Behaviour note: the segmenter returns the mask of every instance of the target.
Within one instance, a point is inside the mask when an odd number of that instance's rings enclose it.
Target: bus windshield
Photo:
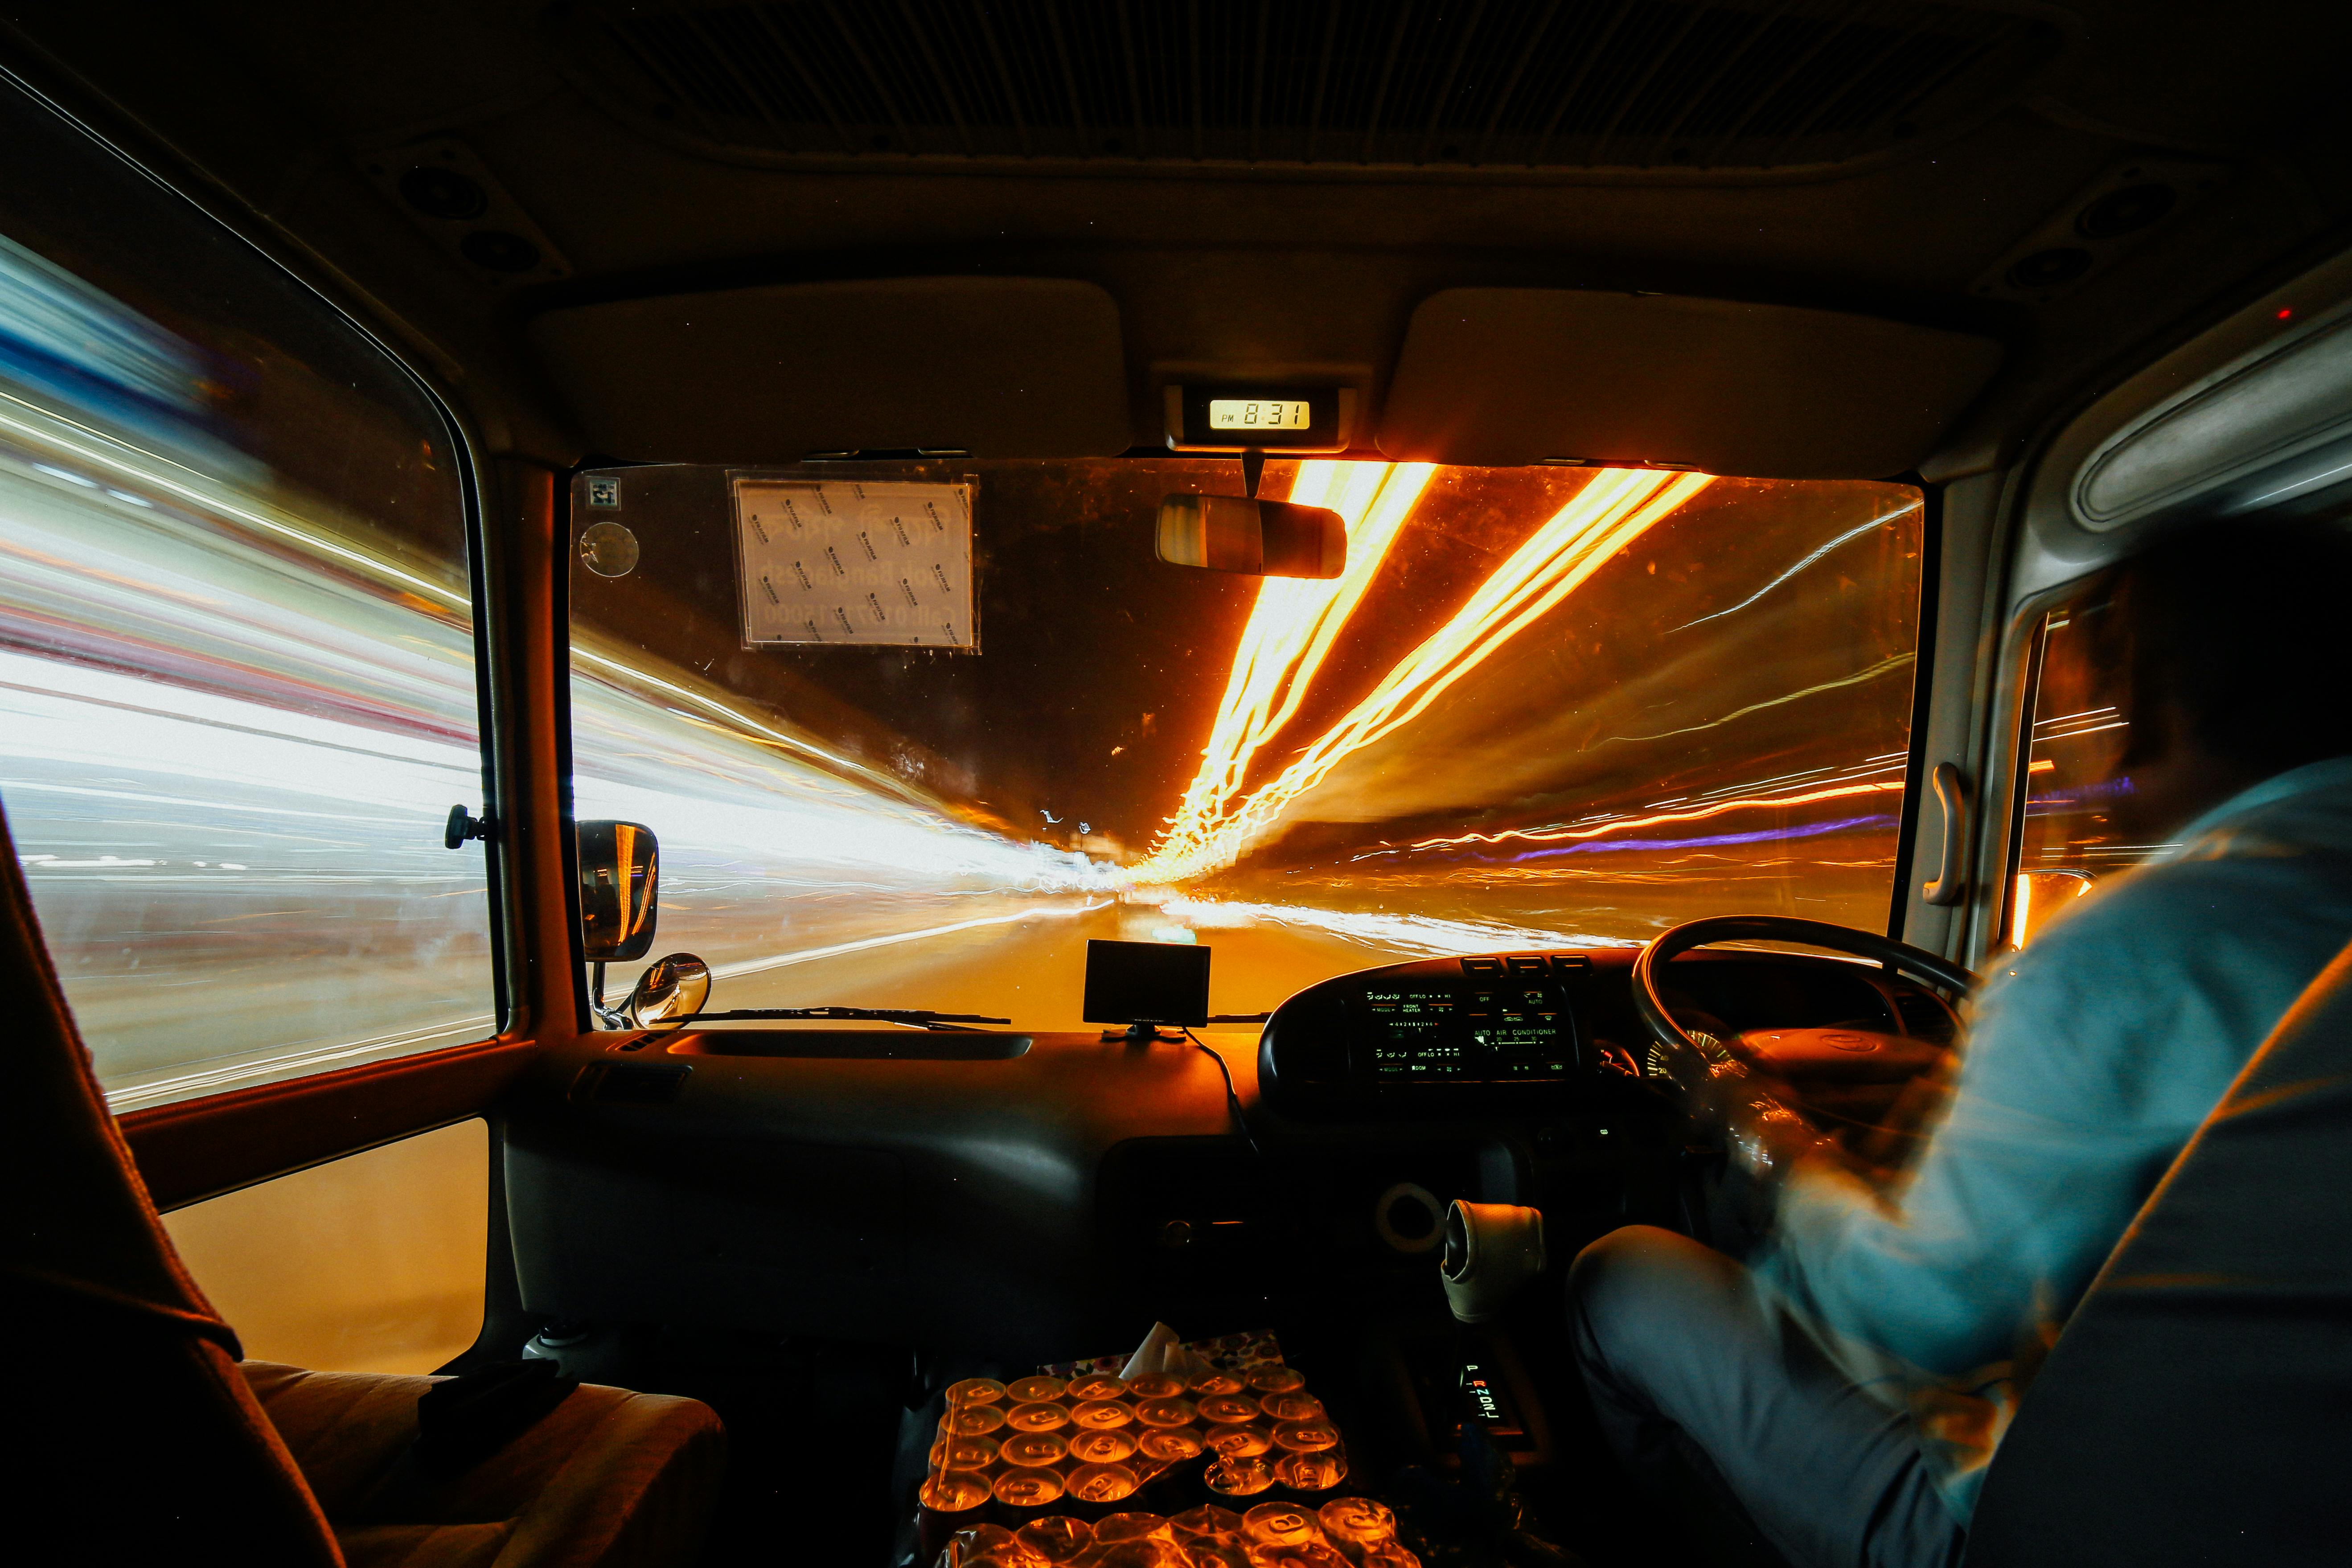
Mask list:
[[[1213,1011],[1260,1014],[1318,978],[1409,956],[1638,942],[1700,914],[1782,913],[1885,929],[1906,771],[1924,528],[1919,493],[1895,483],[1761,481],[1646,470],[1269,461],[1260,495],[1331,507],[1348,522],[1348,563],[1337,579],[1255,578],[1162,563],[1152,541],[1162,494],[1238,492],[1236,463],[1174,458],[827,464],[757,473],[693,466],[584,472],[572,485],[572,746],[577,814],[644,822],[662,838],[661,950],[698,952],[717,971],[719,1006],[917,1006],[1005,1017],[1024,1028],[1077,1028],[1087,938],[1210,943]],[[933,565],[804,615],[799,557],[753,558],[769,532],[831,507],[826,495],[888,523],[928,497],[969,508],[968,584]],[[853,528],[840,549],[873,556]]]

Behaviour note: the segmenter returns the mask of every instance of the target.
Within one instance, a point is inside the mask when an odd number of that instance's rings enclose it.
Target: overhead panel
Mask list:
[[[1999,366],[2000,346],[1983,337],[1815,309],[1659,295],[1537,289],[1461,289],[1434,294],[1414,311],[1378,431],[1378,445],[1391,458],[1475,465],[1555,462],[1661,466],[1755,478],[1874,479],[1902,474],[1920,462]]]
[[[1914,148],[2024,96],[2066,40],[2048,17],[1919,0],[1492,0],[1448,6],[1406,0],[1127,0],[1116,6],[1087,0],[906,0],[888,5],[801,0],[650,5],[600,0],[562,9],[553,25],[567,66],[590,95],[654,131],[736,156],[931,164],[938,161],[1447,171],[1751,171],[1839,165]]]
[[[625,300],[551,310],[532,320],[529,333],[597,451],[618,458],[751,464],[788,463],[825,453],[926,450],[998,458],[1114,456],[1131,444],[1119,312],[1108,293],[1092,283],[1055,279],[910,278],[782,285]]]

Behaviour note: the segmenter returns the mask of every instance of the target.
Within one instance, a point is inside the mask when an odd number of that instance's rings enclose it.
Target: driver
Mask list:
[[[1744,1263],[1667,1230],[1627,1226],[1586,1247],[1570,1275],[1570,1334],[1601,1427],[1635,1477],[1690,1518],[1763,1543],[1802,1568],[1958,1563],[1984,1469],[2039,1359],[2160,1175],[2270,1030],[2352,935],[2352,654],[2339,617],[2352,584],[2352,534],[2333,524],[2231,522],[2173,534],[2111,572],[2112,600],[2093,645],[2124,680],[2125,740],[2116,817],[2154,857],[2082,898],[2001,964],[1976,996],[1964,1060],[1946,1113],[1898,1190],[1876,1188],[1730,1063],[1677,1060],[1673,1071],[1694,1114],[1713,1124],[1761,1192],[1769,1232]]]

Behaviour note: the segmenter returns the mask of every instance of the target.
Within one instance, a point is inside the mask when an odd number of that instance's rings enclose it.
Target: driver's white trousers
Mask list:
[[[1569,1298],[1572,1342],[1598,1419],[1621,1461],[1663,1503],[1688,1501],[1693,1489],[1748,1526],[1794,1568],[1955,1568],[1966,1534],[1933,1485],[1907,1417],[1875,1400],[1830,1362],[1799,1326],[1764,1306],[1741,1264],[1687,1237],[1650,1226],[1628,1226],[1602,1237],[1580,1253],[1570,1273]]]

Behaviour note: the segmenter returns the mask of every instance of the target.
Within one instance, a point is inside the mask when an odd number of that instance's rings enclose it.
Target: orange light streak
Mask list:
[[[1602,469],[1496,571],[1443,627],[1391,669],[1370,695],[1268,784],[1231,810],[1187,821],[1182,837],[1172,832],[1130,873],[1142,884],[1179,882],[1230,866],[1293,800],[1322,782],[1343,758],[1390,735],[1424,712],[1436,699],[1516,636],[1553,609],[1608,560],[1713,481],[1709,475],[1668,475],[1650,470]],[[1218,760],[1203,756],[1204,777]]]
[[[1153,857],[1187,854],[1203,843],[1227,812],[1259,750],[1296,714],[1308,687],[1370,584],[1405,520],[1434,471],[1432,464],[1313,461],[1301,464],[1288,499],[1294,503],[1338,510],[1348,525],[1348,561],[1342,575],[1332,581],[1265,578],[1242,637],[1202,760]]]
[[[1421,840],[1403,847],[1413,850],[1456,847],[1471,844],[1496,844],[1509,840],[1545,842],[1591,838],[1610,833],[1707,818],[1735,809],[1801,805],[1873,793],[1901,793],[1906,786],[1906,781],[1897,779],[1834,787],[1794,795],[1747,797],[1719,802],[1699,810],[1664,813],[1642,818],[1619,819],[1580,829],[1515,829],[1488,834],[1470,834]]]

